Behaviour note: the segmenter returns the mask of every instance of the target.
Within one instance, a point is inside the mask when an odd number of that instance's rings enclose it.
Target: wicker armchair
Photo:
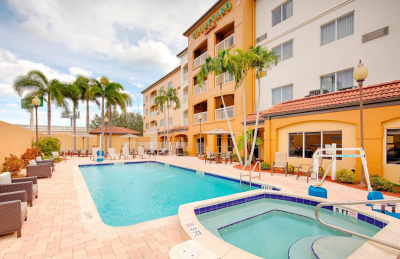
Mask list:
[[[52,168],[50,163],[41,163],[43,164],[32,165],[28,165],[27,168],[27,176],[30,177],[34,176],[39,177],[52,177]]]
[[[205,163],[206,163],[208,159],[210,161],[210,165],[213,159],[214,161],[216,159],[216,155],[215,157],[212,152],[207,152],[206,154]]]
[[[23,222],[27,220],[27,196],[26,191],[18,191],[16,192],[12,192],[0,194],[0,219],[1,217],[0,226],[0,235],[11,233],[17,230],[17,238],[21,238],[21,231]]]
[[[80,156],[84,157],[88,157],[89,155],[89,151],[86,149],[82,149],[78,150],[78,157],[82,157]]]
[[[233,161],[232,154],[233,152],[231,151],[229,151],[227,152],[221,156],[222,157],[220,158],[225,160],[225,163],[226,165],[229,159],[231,164],[232,164],[232,159]]]
[[[28,206],[32,207],[33,202],[34,198],[38,198],[38,190],[37,177],[35,176],[33,177],[28,177],[12,179],[12,183],[10,184],[0,184],[0,194],[2,193],[6,193],[20,191],[26,191]]]
[[[56,170],[55,169],[56,163],[55,165],[54,160],[53,158],[47,159],[42,160],[41,157],[37,157],[36,159],[36,163],[37,165],[46,164],[51,164],[52,171]]]

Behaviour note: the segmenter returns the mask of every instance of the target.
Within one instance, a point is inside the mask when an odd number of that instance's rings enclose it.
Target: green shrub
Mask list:
[[[203,158],[207,158],[207,154],[203,154],[203,156],[202,154]]]
[[[24,164],[24,163],[21,159],[16,156],[12,154],[10,154],[10,157],[6,157],[4,163],[3,162],[3,167],[1,172],[10,172],[12,177],[17,177],[20,172]]]
[[[336,176],[337,182],[348,183],[354,184],[356,181],[356,176],[354,172],[350,170],[346,169],[341,169],[336,172]]]
[[[232,155],[232,159],[234,162],[238,162],[238,157],[236,153],[235,153],[233,154]]]
[[[294,167],[294,165],[290,164],[288,166],[288,172],[297,172],[297,167]]]
[[[318,175],[319,178],[322,178],[324,176],[325,172],[324,168],[320,167]]]
[[[54,151],[60,152],[61,145],[61,141],[57,138],[50,136],[41,136],[43,137],[39,137],[38,145],[40,150],[42,151],[44,155],[49,156],[53,155],[52,154],[51,152],[56,152]],[[36,146],[36,142],[32,141],[32,147],[34,147]]]
[[[185,156],[189,155],[188,154],[188,151],[187,150],[183,150],[184,157]]]
[[[261,165],[261,169],[264,170],[269,170],[270,168],[270,164],[267,162],[261,162],[260,165]]]
[[[383,191],[388,191],[393,192],[395,187],[394,186],[389,180],[378,175],[372,175],[370,178],[371,186],[374,190]]]

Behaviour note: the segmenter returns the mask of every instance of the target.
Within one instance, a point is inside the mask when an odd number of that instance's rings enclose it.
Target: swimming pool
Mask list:
[[[221,208],[208,212],[202,208],[195,208],[195,213],[202,226],[219,238],[243,250],[263,258],[288,258],[292,259],[301,258],[345,258],[364,244],[365,240],[350,236],[346,233],[329,228],[318,222],[315,217],[315,207],[318,202],[302,198],[297,198],[283,195],[263,194],[234,201],[223,203]],[[328,223],[372,237],[387,224],[358,213],[351,216],[334,211],[332,206],[319,211],[322,219]]]
[[[104,223],[110,226],[127,226],[151,220],[178,214],[178,207],[183,204],[238,193],[250,190],[249,185],[240,185],[236,179],[221,176],[205,172],[199,172],[162,163],[150,162],[139,163],[135,162],[130,162],[123,164],[110,164],[80,165],[79,167],[94,202],[101,218]],[[260,185],[254,184],[251,189],[260,189]]]

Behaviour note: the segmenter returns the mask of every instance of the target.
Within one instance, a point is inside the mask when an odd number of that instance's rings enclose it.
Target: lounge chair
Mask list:
[[[143,147],[138,147],[137,150],[138,154],[137,152],[137,156],[141,156],[143,160],[144,155],[145,156],[148,156],[149,158],[151,157],[147,154],[145,152]]]
[[[176,148],[176,156],[183,156],[184,155],[183,152],[183,148]]]
[[[225,164],[227,164],[228,160],[230,159],[232,165],[232,151],[229,151],[227,152],[221,156],[222,157],[220,158],[225,160]]]
[[[284,169],[285,175],[286,176],[287,176],[288,170],[288,165],[286,152],[275,152],[275,160],[276,161],[272,162],[271,170],[271,174],[272,176],[275,171],[275,167],[276,168]]]
[[[68,156],[69,154],[72,158],[73,155],[78,155],[78,152],[73,149],[74,148],[69,148],[68,151]]]
[[[110,159],[115,158],[113,159],[117,158],[121,159],[120,155],[116,153],[115,152],[115,148],[108,148],[108,155],[107,155]]]
[[[84,157],[87,157],[88,155],[88,150],[86,149],[80,149],[78,152],[78,157],[82,157],[80,156]]]
[[[216,155],[215,157],[212,152],[207,152],[206,155],[205,163],[206,163],[208,159],[210,162],[211,165],[211,161],[216,159]]]
[[[21,178],[11,179],[11,176],[10,172],[5,172],[1,174],[0,175],[0,193],[5,193],[19,191],[26,191],[28,204],[32,207],[33,201],[34,199],[38,197],[38,189],[37,178],[36,176],[32,177],[27,177]]]
[[[121,153],[120,157],[123,156],[125,160],[126,159],[129,158],[133,158],[133,155],[130,155],[129,152],[129,148],[127,147],[122,147],[121,149]]]
[[[60,156],[59,152],[55,151],[53,153],[52,151],[52,156],[55,161],[58,157],[58,162],[56,163],[59,163],[59,159],[64,159],[66,164],[66,157],[64,156]]]
[[[163,156],[168,155],[168,153],[169,153],[167,148],[162,148],[161,151],[160,150],[158,154],[161,155],[165,155]]]
[[[300,175],[307,175],[307,184],[309,180],[309,178],[313,172],[313,158],[311,161],[311,164],[302,164],[297,167],[297,178],[295,179],[298,179]],[[322,157],[319,157],[318,164],[319,166],[318,173],[321,169],[322,164],[323,160]]]
[[[27,220],[27,195],[26,191],[15,191],[17,192],[0,193],[0,213],[1,217],[0,230],[0,235],[11,233],[17,230],[17,238],[21,238],[21,231],[23,222]]]
[[[30,162],[29,160],[29,164],[27,167],[27,176],[30,177],[34,176],[39,177],[50,177],[51,179],[52,173],[52,164],[48,163],[37,164],[35,160],[31,160]]]
[[[37,165],[46,164],[51,164],[52,170],[53,172],[55,169],[56,163],[55,165],[54,160],[53,158],[41,160],[43,159],[40,157],[36,157],[36,163]]]

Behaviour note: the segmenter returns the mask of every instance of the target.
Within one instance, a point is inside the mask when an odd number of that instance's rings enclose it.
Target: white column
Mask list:
[[[30,130],[33,131],[34,131],[34,108],[31,108],[30,111]]]
[[[333,180],[336,180],[336,160],[337,162],[336,155],[336,150],[337,146],[336,143],[333,143],[332,146],[332,150],[333,148],[331,155],[332,153],[332,160],[335,160],[332,163],[332,170],[331,177],[332,175],[331,179]]]

